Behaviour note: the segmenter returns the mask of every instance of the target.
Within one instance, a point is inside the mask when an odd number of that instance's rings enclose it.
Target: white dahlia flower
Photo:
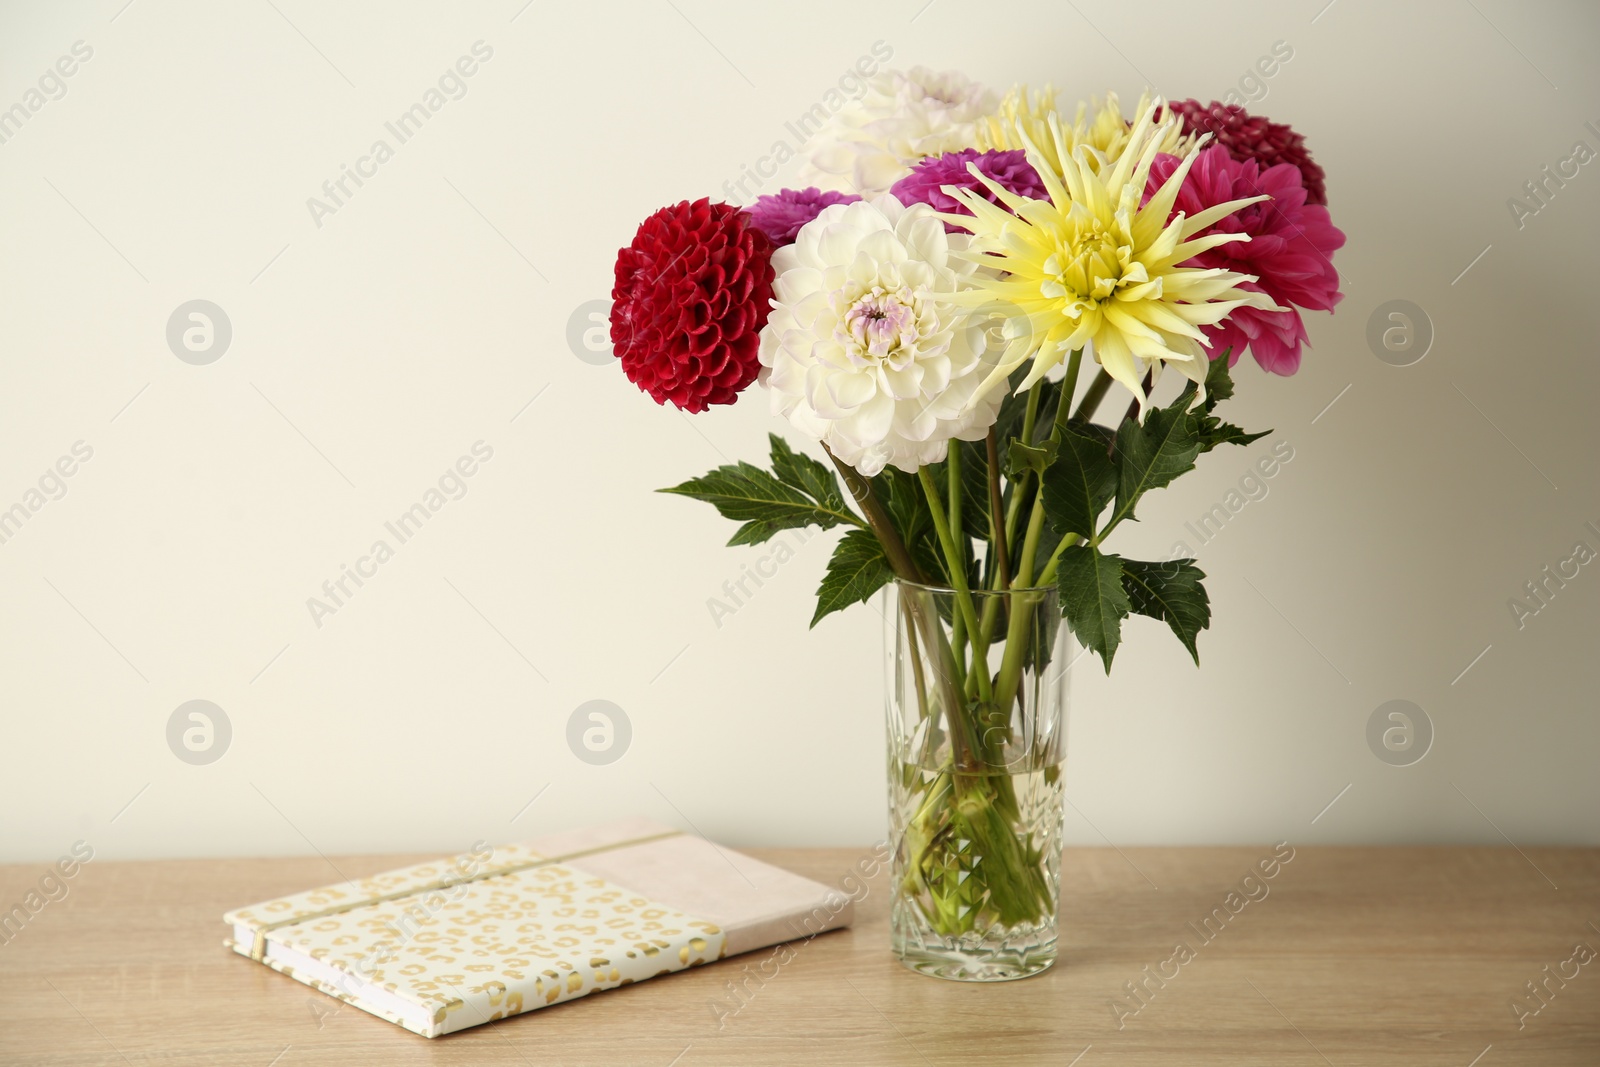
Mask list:
[[[979,123],[998,108],[998,98],[991,90],[955,71],[938,73],[919,66],[909,71],[883,71],[869,80],[864,96],[845,105],[818,134],[804,178],[818,187],[870,197],[885,191],[921,159],[973,146]]]
[[[995,420],[1007,386],[1003,376],[983,394],[978,390],[997,367],[999,352],[990,352],[982,318],[950,303],[947,295],[971,288],[982,268],[953,254],[967,247],[967,236],[947,233],[935,211],[926,205],[905,206],[888,194],[877,199],[830,206],[800,230],[794,243],[774,252],[773,309],[761,336],[759,381],[770,390],[773,413],[785,416],[799,431],[823,443],[842,461],[871,477],[891,465],[908,472],[945,458],[950,439],[981,440]]]

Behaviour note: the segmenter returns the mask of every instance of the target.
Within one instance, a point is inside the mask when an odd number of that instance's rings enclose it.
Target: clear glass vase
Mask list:
[[[964,981],[1001,981],[1025,977],[1048,969],[1056,960],[1068,668],[1077,651],[1052,588],[970,593],[970,608],[954,590],[897,581],[890,587],[886,616],[888,759],[892,861],[892,948],[903,964],[924,974]]]

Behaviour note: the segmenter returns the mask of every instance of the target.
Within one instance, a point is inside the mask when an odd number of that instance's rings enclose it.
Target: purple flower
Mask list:
[[[799,230],[818,216],[825,207],[861,200],[859,196],[830,191],[826,192],[811,187],[800,190],[784,189],[773,195],[761,195],[747,210],[752,226],[766,234],[776,247],[792,244]]]
[[[1047,192],[1035,169],[1026,161],[1026,153],[1022,150],[980,152],[976,149],[965,149],[925,159],[917,164],[910,173],[892,186],[890,192],[904,204],[925,203],[942,212],[969,215],[969,210],[941,190],[941,186],[950,185],[970,190],[985,199],[1004,207],[992,191],[969,172],[968,163],[975,163],[980,171],[1007,191],[1032,199],[1047,199]],[[961,229],[946,223],[946,230],[955,231]]]

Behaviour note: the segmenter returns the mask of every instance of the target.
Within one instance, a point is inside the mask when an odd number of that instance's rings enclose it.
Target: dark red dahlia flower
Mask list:
[[[611,341],[627,377],[660,404],[670,403],[693,414],[712,404],[730,404],[759,375],[759,333],[768,318],[773,277],[771,241],[737,207],[704,199],[663,208],[644,221],[631,244],[618,252],[612,296]]]
[[[1305,146],[1304,137],[1287,125],[1271,122],[1263,117],[1251,115],[1238,105],[1225,105],[1217,101],[1205,105],[1194,99],[1171,101],[1170,106],[1181,118],[1184,133],[1212,133],[1215,143],[1224,146],[1234,160],[1255,160],[1264,169],[1284,162],[1295,165],[1307,192],[1306,204],[1326,206],[1325,171],[1314,162]]]

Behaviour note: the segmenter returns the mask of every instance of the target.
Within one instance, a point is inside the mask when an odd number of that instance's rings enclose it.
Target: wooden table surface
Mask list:
[[[1064,959],[1042,977],[987,986],[943,982],[905,971],[888,954],[884,880],[869,883],[854,928],[793,945],[782,963],[767,950],[429,1041],[326,997],[223,948],[223,910],[330,880],[321,858],[90,863],[8,943],[0,945],[0,1065],[80,1064],[395,1067],[399,1065],[796,1065],[1097,1064],[1508,1067],[1600,1065],[1600,959],[1578,962],[1600,950],[1600,849],[1303,847],[1237,911],[1208,943],[1193,931],[1271,848],[1071,849],[1064,860]],[[753,854],[837,886],[866,850],[750,850]],[[0,866],[0,900],[7,909],[37,885],[46,866]],[[373,873],[420,857],[334,857],[348,875]],[[1191,946],[1187,962],[1171,962],[1179,940]],[[1124,984],[1143,981],[1143,1001],[1131,1000]],[[736,1001],[729,982],[749,990]]]

